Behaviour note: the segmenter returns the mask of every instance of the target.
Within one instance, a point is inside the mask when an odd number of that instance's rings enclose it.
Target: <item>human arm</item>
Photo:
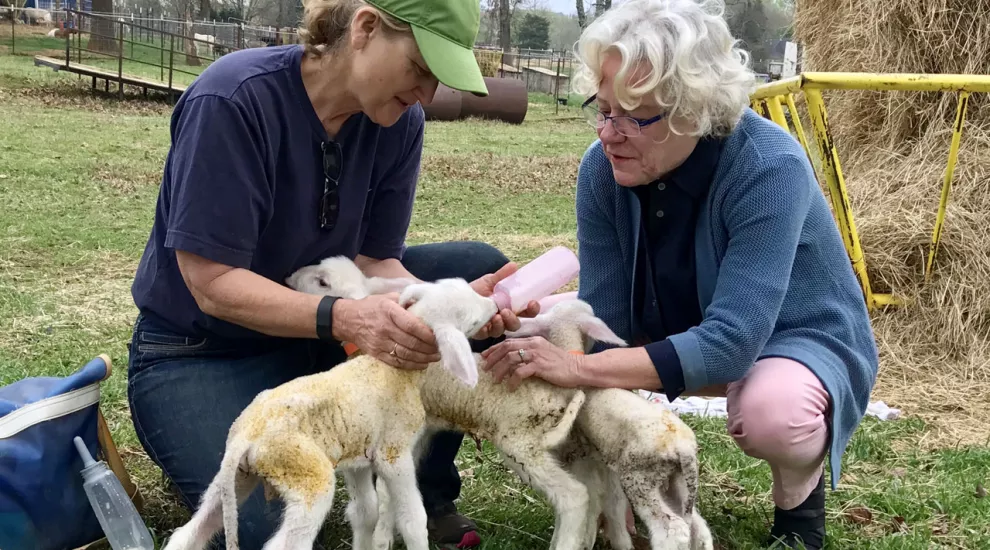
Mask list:
[[[199,307],[207,314],[271,336],[295,338],[316,338],[317,308],[323,297],[295,291],[250,271],[220,264],[184,251],[177,251],[177,260],[184,279]],[[367,352],[395,366],[406,368],[425,368],[429,363],[440,359],[432,331],[398,305],[396,295],[370,297],[360,300],[339,300],[333,305],[331,333],[334,340],[352,342]],[[397,356],[387,355],[397,342],[403,351]]]
[[[813,189],[811,177],[802,156],[784,155],[765,160],[764,164],[730,185],[724,201],[724,218],[729,238],[711,305],[707,308],[705,320],[698,326],[642,348],[608,349],[595,345],[600,351],[579,359],[565,357],[560,351],[529,354],[535,364],[523,371],[517,354],[507,342],[489,353],[502,351],[490,368],[514,372],[510,384],[532,374],[556,383],[600,387],[628,387],[665,391],[669,398],[679,393],[680,388],[662,388],[660,373],[681,369],[684,391],[691,393],[740,379],[757,358],[773,330],[787,288],[794,257]],[[628,289],[621,284],[623,274],[614,262],[591,263],[591,269],[582,268],[579,296],[605,315],[617,310],[623,314],[605,321],[612,327],[625,327],[625,309],[610,307],[619,300],[628,300]],[[599,206],[592,193],[582,193],[579,174],[578,210],[579,241],[583,263],[592,257],[613,258],[607,247],[619,247],[611,237],[608,212]]]
[[[482,355],[486,362],[485,369],[491,372],[494,380],[499,383],[506,379],[510,389],[515,389],[525,377],[536,376],[561,387],[613,387],[629,389],[654,388],[659,387],[659,379],[650,357],[642,347],[608,349],[601,352],[587,355],[571,353],[552,344],[540,336],[524,338],[512,338],[499,343],[484,351]],[[519,354],[519,350],[523,350],[524,354]]]
[[[369,230],[355,263],[368,277],[408,278],[419,281],[401,263],[400,259],[404,250],[404,244],[413,208],[414,192],[420,169],[423,138],[424,116],[419,108],[412,108],[408,115],[409,130],[405,133],[408,145],[403,147],[405,152],[385,174],[379,187],[376,191],[370,214]],[[507,310],[497,313],[487,325],[474,335],[475,340],[501,336],[507,330],[517,330],[520,325],[517,316],[534,316],[538,311],[538,304],[532,302],[526,310],[517,314]],[[515,272],[517,268],[513,262],[494,273],[486,275],[468,283],[483,297],[491,295],[495,284]]]
[[[201,310],[208,315],[272,336],[306,338],[316,338],[317,307],[322,297],[301,293],[287,288],[252,271],[255,247],[262,227],[267,223],[272,211],[271,160],[267,150],[264,123],[256,118],[254,111],[227,98],[208,95],[188,99],[175,112],[172,122],[173,145],[167,170],[170,185],[161,192],[167,215],[165,246],[175,250],[177,264],[187,288]],[[363,327],[375,324],[395,328],[385,322],[373,323],[374,319],[386,320],[397,312],[406,313],[393,299],[391,307],[377,298],[357,303],[338,302],[333,309],[333,336],[341,340],[350,340]],[[405,330],[408,334],[432,341],[432,333],[424,326]],[[389,347],[402,341],[395,337],[374,347]],[[397,329],[377,331],[382,340],[395,333]],[[423,359],[410,352],[408,360]],[[366,344],[370,335],[360,333]],[[430,345],[424,350],[419,354],[430,354]]]
[[[318,298],[295,292],[251,271],[257,240],[272,211],[271,162],[264,136],[264,124],[253,111],[226,97],[203,95],[189,98],[175,109],[171,122],[172,145],[166,169],[168,185],[163,187],[160,201],[166,216],[165,246],[174,250],[178,267],[191,295],[205,314],[273,336],[310,338],[316,337],[315,315]]]
[[[725,384],[742,378],[755,361],[773,332],[788,286],[805,219],[813,193],[819,192],[807,159],[796,152],[759,157],[755,155],[756,164],[727,184],[724,196],[719,199],[722,220],[728,240],[719,268],[711,302],[706,309],[704,320],[697,326],[669,337],[681,365],[687,393],[709,386]]]
[[[591,305],[596,315],[618,336],[629,340],[628,304],[632,278],[630,270],[620,257],[621,245],[614,220],[616,213],[615,183],[611,176],[611,166],[597,142],[586,151],[578,171],[576,205],[578,249],[581,266],[578,298]],[[558,384],[600,386],[610,385],[641,388],[659,388],[659,378],[645,350],[641,347],[608,349],[609,345],[598,343],[592,349],[593,353],[586,356],[576,356],[554,347],[543,338],[509,339],[485,352],[486,369],[490,369],[497,380],[503,380],[512,370],[521,369],[508,382],[513,386],[520,378],[535,375]],[[518,353],[519,348],[525,348],[528,362],[524,368],[519,368],[522,360]]]
[[[578,170],[576,186],[575,214],[577,223],[578,256],[580,264],[578,298],[589,304],[595,313],[615,334],[628,342],[632,340],[630,321],[629,298],[632,291],[632,269],[623,258],[629,252],[623,250],[615,220],[618,208],[615,193],[620,192],[612,174],[611,165],[597,141],[585,152]],[[608,344],[596,343],[591,351],[596,352],[608,348]]]
[[[271,336],[293,338],[316,338],[316,312],[321,296],[297,292],[246,269],[226,265],[181,249],[175,251],[178,267],[189,290],[200,309],[207,315]],[[335,337],[343,328],[335,326]]]
[[[518,317],[533,317],[539,313],[539,302],[531,301],[527,308],[517,314],[508,309],[504,309],[495,315],[490,322],[472,337],[479,340],[501,336],[507,330],[511,331],[518,330],[521,325]],[[396,259],[378,260],[360,255],[355,259],[355,263],[367,277],[406,278],[419,282],[420,280],[407,271],[403,265]],[[490,296],[493,292],[495,284],[514,273],[517,269],[516,263],[510,262],[494,273],[483,276],[469,283],[481,296]]]
[[[364,275],[368,277],[397,278],[406,278],[418,282],[423,282],[409,272],[397,258],[389,258],[379,259],[359,254],[354,261],[355,265],[361,270]]]

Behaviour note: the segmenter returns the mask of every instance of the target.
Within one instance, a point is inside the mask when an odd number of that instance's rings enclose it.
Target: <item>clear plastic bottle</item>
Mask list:
[[[524,309],[530,301],[543,299],[567,284],[579,275],[579,262],[574,253],[566,247],[557,246],[520,268],[517,272],[496,284],[492,297],[500,309],[508,309],[514,312],[518,312]]]
[[[81,472],[85,492],[109,543],[113,550],[154,550],[154,543],[150,533],[116,476],[103,461],[95,462],[82,439],[76,435],[73,441],[84,463],[84,467]]]

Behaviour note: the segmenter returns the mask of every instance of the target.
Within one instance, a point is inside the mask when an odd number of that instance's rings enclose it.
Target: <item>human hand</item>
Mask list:
[[[538,301],[531,301],[524,310],[517,314],[507,308],[498,312],[487,325],[472,337],[479,340],[500,337],[507,331],[515,331],[522,327],[518,317],[534,317],[539,313],[540,307]],[[514,262],[510,262],[493,274],[488,274],[470,283],[471,287],[480,295],[487,297],[492,295],[496,284],[516,272],[518,268]]]
[[[343,338],[352,343],[367,354],[397,368],[419,370],[441,359],[433,331],[421,320],[398,304],[399,293],[368,296],[359,300],[339,300],[335,306],[334,320],[339,319]],[[336,312],[336,307],[341,307],[340,313]]]
[[[491,373],[496,383],[500,383],[508,377],[509,389],[514,391],[525,378],[536,376],[560,387],[576,387],[580,382],[583,357],[568,352],[550,343],[541,336],[525,338],[511,338],[497,344],[484,351],[481,355],[485,359],[484,370]]]

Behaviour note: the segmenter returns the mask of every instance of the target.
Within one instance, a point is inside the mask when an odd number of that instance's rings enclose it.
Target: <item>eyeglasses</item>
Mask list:
[[[582,104],[582,111],[585,115],[590,125],[599,130],[603,129],[608,121],[611,120],[614,128],[617,133],[629,137],[635,137],[641,135],[642,128],[659,121],[665,118],[668,114],[664,113],[647,119],[640,119],[628,116],[608,116],[601,113],[598,109],[591,105],[598,95],[593,95]]]
[[[327,229],[332,230],[335,226],[338,218],[339,207],[338,181],[341,174],[342,158],[341,146],[337,143],[332,141],[320,143],[323,154],[324,190],[320,204],[319,219],[321,229]]]

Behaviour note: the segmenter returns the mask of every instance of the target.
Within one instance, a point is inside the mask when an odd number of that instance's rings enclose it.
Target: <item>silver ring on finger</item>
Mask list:
[[[518,354],[521,360],[521,362],[525,363],[527,361],[527,357],[526,352],[524,349],[518,349]]]
[[[392,350],[391,350],[389,354],[392,356],[397,356],[396,349],[397,351],[398,343],[395,343]]]

